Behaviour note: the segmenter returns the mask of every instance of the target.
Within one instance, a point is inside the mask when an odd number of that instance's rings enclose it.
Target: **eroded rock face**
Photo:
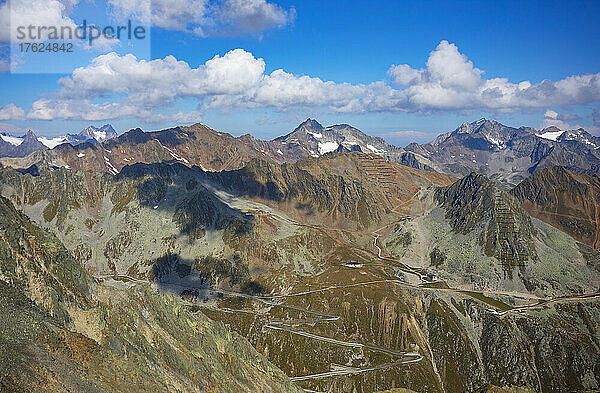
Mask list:
[[[600,379],[598,365],[599,357],[597,341],[598,334],[597,325],[591,332],[580,312],[598,315],[598,307],[594,305],[574,305],[562,306],[548,316],[539,315],[533,318],[522,318],[484,324],[484,328],[481,340],[482,352],[490,357],[486,365],[493,376],[492,382],[499,385],[509,384],[533,386],[536,390],[547,392],[584,391],[598,388]]]
[[[473,342],[461,322],[450,307],[442,299],[433,299],[426,314],[427,330],[429,334],[428,339],[440,378],[443,382],[446,391],[473,391],[484,383],[486,379],[481,360],[478,355],[477,343]]]

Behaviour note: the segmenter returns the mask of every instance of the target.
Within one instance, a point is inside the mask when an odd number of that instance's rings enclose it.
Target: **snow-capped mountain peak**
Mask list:
[[[600,148],[600,138],[594,136],[589,133],[580,127],[579,129],[574,130],[564,131],[557,139],[558,142],[575,141],[582,143],[591,148],[596,149]]]
[[[67,143],[75,145],[85,142],[101,142],[116,137],[117,133],[111,125],[107,124],[99,128],[92,126],[86,128],[77,134],[69,134],[58,136],[42,136],[38,137],[33,131],[29,130],[23,136],[17,136],[4,132],[0,132],[0,156],[11,157],[22,157],[27,155],[36,150],[45,149],[52,149],[62,144]]]
[[[335,151],[359,151],[365,153],[373,153],[385,156],[389,154],[393,154],[403,151],[399,148],[391,145],[381,138],[368,135],[357,129],[347,124],[340,124],[324,127],[317,121],[310,118],[303,122],[290,133],[274,140],[290,144],[301,146],[310,156],[317,157],[324,154]]]
[[[113,138],[113,137],[117,136],[116,132],[110,124],[107,124],[99,128],[92,126],[90,126],[82,130],[82,131],[77,135],[86,139],[94,139],[99,142],[109,139]]]

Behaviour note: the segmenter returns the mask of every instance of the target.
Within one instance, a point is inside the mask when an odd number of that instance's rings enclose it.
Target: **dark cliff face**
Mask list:
[[[598,217],[600,207],[600,181],[597,176],[592,176],[584,174],[577,174],[562,167],[553,167],[538,171],[515,187],[511,193],[517,197],[529,214],[546,222],[569,234],[579,241],[596,249],[600,248],[599,228]]]
[[[467,233],[478,227],[482,231],[479,237],[481,245],[487,255],[497,258],[507,270],[511,270],[515,267],[522,266],[528,261],[533,261],[538,258],[533,243],[534,228],[528,215],[520,206],[517,199],[503,190],[500,186],[483,175],[473,173],[468,176],[445,188],[438,189],[435,194],[435,198],[445,209],[446,215],[455,231],[463,233]]]

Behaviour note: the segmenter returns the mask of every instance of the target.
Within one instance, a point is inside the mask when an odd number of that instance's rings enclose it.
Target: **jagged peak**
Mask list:
[[[147,140],[151,137],[150,136],[140,128],[134,128],[124,133],[118,137],[118,141],[140,142]],[[109,142],[111,141],[107,141],[105,142]]]
[[[303,122],[296,128],[297,130],[303,128],[319,129],[323,129],[323,126],[316,120],[310,118],[306,118],[308,119]]]
[[[112,125],[110,124],[106,124],[102,126],[98,129],[103,130],[108,130],[115,131]]]
[[[277,141],[281,141],[285,140],[293,135],[297,134],[298,132],[303,131],[315,132],[319,133],[324,130],[324,127],[316,120],[308,118],[295,128],[292,132],[274,139],[272,140]]]
[[[503,126],[503,125],[494,120],[489,120],[485,118],[481,118],[478,120],[470,123],[466,122],[462,123],[453,133],[471,133],[478,132],[485,125],[498,125]]]
[[[36,136],[36,135],[33,130],[29,129],[28,129],[25,135],[25,138],[30,138],[32,137],[37,139]]]
[[[144,132],[141,128],[138,127],[136,128],[131,129],[123,134],[124,135],[132,135],[141,134],[145,134],[145,130]]]
[[[184,127],[189,128],[203,128],[210,129],[210,127],[206,126],[206,125],[200,122],[199,122],[192,124],[188,126],[184,126]],[[182,128],[182,126],[179,127]]]

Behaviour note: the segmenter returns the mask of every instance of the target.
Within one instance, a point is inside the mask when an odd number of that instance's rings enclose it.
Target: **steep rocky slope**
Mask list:
[[[400,205],[408,203],[419,190],[424,187],[450,184],[454,179],[445,175],[411,168],[387,161],[375,154],[365,154],[357,152],[345,153],[330,153],[318,158],[310,158],[294,164],[275,165],[264,161],[254,160],[240,170],[223,173],[213,176],[215,180],[236,195],[258,198],[265,203],[272,204],[306,222],[317,222],[343,228],[359,227],[364,229],[376,224],[381,224],[397,213],[395,209]]]
[[[296,392],[301,391],[244,340],[198,312],[192,313],[172,297],[158,294],[148,286],[129,287],[125,284],[102,285],[92,278],[54,236],[42,230],[13,208],[8,200],[0,197],[0,387],[2,391],[86,392],[175,391],[202,391],[213,390],[227,392],[283,391]]]
[[[572,236],[577,240],[596,249],[600,248],[600,230],[598,221],[600,204],[600,179],[595,175],[577,174],[562,167],[557,166],[538,171],[515,187],[512,192],[521,202],[524,209],[533,216],[556,227]]]
[[[446,211],[446,216],[454,232],[466,234],[476,229],[483,221],[488,225],[479,237],[480,245],[487,256],[493,257],[501,262],[505,270],[511,272],[515,266],[522,266],[527,262],[538,258],[533,244],[534,228],[529,217],[520,207],[517,201],[484,176],[473,173],[444,189],[438,189],[433,197]]]

